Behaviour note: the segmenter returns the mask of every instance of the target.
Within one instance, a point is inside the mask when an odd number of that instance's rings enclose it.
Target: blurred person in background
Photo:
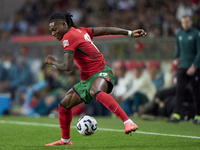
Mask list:
[[[192,88],[192,92],[194,99],[195,108],[196,114],[193,122],[196,124],[200,124],[200,34],[199,30],[193,28],[192,25],[192,20],[190,16],[186,15],[181,17],[181,24],[183,29],[178,33],[177,38],[177,51],[174,60],[174,64],[179,66],[177,73],[177,78],[176,99],[176,106],[172,115],[171,116],[170,120],[174,122],[179,122],[181,118],[180,113],[180,109],[182,102],[183,104],[184,95],[186,88],[186,86],[189,82]]]
[[[116,84],[113,91],[113,95],[118,103],[120,104],[122,108],[128,116],[131,114],[132,114],[132,112],[131,110],[124,107],[122,100],[124,95],[128,89],[132,86],[132,83],[134,78],[132,74],[132,71],[136,64],[136,62],[134,61],[129,61],[126,63],[123,61],[117,61],[115,65],[116,69],[116,76],[118,77],[117,86]]]
[[[113,91],[113,95],[118,103],[120,104],[122,108],[128,116],[133,112],[127,109],[123,108],[122,101],[123,96],[128,89],[129,88],[132,86],[133,77],[132,75],[132,71],[136,64],[136,62],[134,61],[129,61],[126,63],[123,61],[119,61],[115,63],[116,71],[116,75],[118,79]]]
[[[15,60],[13,55],[9,53],[6,53],[2,54],[1,58],[3,67],[5,68],[7,73],[6,72],[7,78],[6,76],[6,81],[9,81],[14,79],[15,75],[13,72],[17,69],[17,64],[16,60]]]
[[[172,63],[170,72],[170,76],[168,80],[167,81],[165,88],[157,91],[155,95],[153,100],[149,106],[143,110],[141,114],[140,114],[142,119],[153,120],[157,119],[156,118],[156,116],[161,116],[161,111],[167,118],[171,114],[174,107],[174,100],[176,91],[176,87],[175,85],[177,81],[177,79],[175,75],[177,68],[177,66]],[[164,113],[165,108],[170,108],[167,110],[168,111]]]
[[[107,108],[120,118],[123,122],[125,126],[125,130],[124,133],[127,134],[138,129],[138,127],[126,114],[111,95],[108,94],[112,92],[114,81],[114,76],[110,67],[107,67],[103,56],[91,40],[94,36],[109,35],[126,35],[130,37],[136,37],[145,36],[146,32],[141,29],[131,31],[124,29],[111,27],[86,28],[82,27],[76,28],[72,19],[72,15],[69,13],[63,12],[55,12],[51,17],[49,23],[49,29],[54,37],[58,40],[63,42],[62,43],[64,51],[64,60],[62,61],[56,60],[53,56],[49,55],[45,61],[46,64],[55,65],[58,69],[66,71],[72,71],[74,60],[81,72],[81,81],[73,86],[73,88],[69,90],[65,96],[61,101],[58,106],[59,110],[59,119],[62,135],[61,140],[48,144],[45,146],[62,145],[72,145],[70,137],[70,126],[72,119],[72,113],[71,108],[83,102],[87,103],[91,102],[93,98],[100,102]]]
[[[4,66],[3,67],[3,62],[0,58],[0,92],[4,92],[4,85],[3,85],[7,77],[7,72]]]
[[[41,97],[39,100],[38,106],[37,104],[34,108],[31,108],[27,111],[25,115],[33,116],[37,117],[43,115],[49,115],[51,113],[52,109],[56,109],[54,113],[55,116],[57,114],[58,106],[58,105],[60,101],[64,96],[65,95],[64,90],[64,89],[60,88],[56,90],[49,91],[45,97]]]
[[[148,68],[148,72],[151,78],[151,79],[157,90],[162,88],[164,85],[164,75],[161,71],[159,63],[155,60],[153,60],[149,62]]]
[[[53,67],[48,65],[44,65],[41,67],[40,80],[40,81],[30,87],[29,88],[26,93],[26,100],[24,105],[25,111],[22,111],[23,115],[37,116],[44,115],[49,115],[52,109],[55,108],[55,112],[56,111],[58,107],[57,107],[59,102],[64,96],[65,95],[64,90],[72,87],[70,86],[75,84],[79,81],[79,77],[77,77],[75,73],[76,71],[76,66],[70,73],[66,74],[65,74],[56,68]],[[32,97],[35,92],[40,92],[40,93],[37,99],[38,99],[37,105],[33,107],[30,106]]]
[[[156,92],[154,99],[150,105],[146,108],[145,108],[140,117],[143,119],[151,120],[155,120],[156,118],[156,116],[162,116],[166,117],[167,122],[168,120],[175,107],[176,97],[176,92],[177,80],[176,73],[178,68],[177,67],[177,66],[172,63],[171,66],[170,72],[170,76],[164,88]],[[184,96],[183,102],[181,106],[180,112],[181,118],[183,118],[186,120],[188,120],[194,117],[194,109],[193,102],[190,90],[191,89],[187,86],[185,91]]]
[[[38,92],[44,89],[49,85],[47,84],[51,84],[52,80],[52,79],[48,74],[48,70],[52,69],[47,67],[49,66],[45,65],[43,65],[42,64],[41,69],[38,75],[39,75],[39,81],[36,83],[35,83],[27,88],[26,92],[23,106],[22,110],[22,114],[27,114],[27,113],[31,108],[31,106],[30,106],[32,98],[35,92]]]
[[[126,76],[130,79],[127,81],[132,81],[134,78],[133,74],[133,70],[137,67],[137,61],[129,60],[128,62],[127,60],[126,67]]]
[[[30,65],[26,62],[25,58],[21,56],[18,57],[16,62],[16,64],[12,55],[7,55],[4,62],[4,65],[7,71],[7,78],[5,82],[4,81],[4,86],[5,92],[11,92],[12,98],[12,100],[15,100],[15,103],[18,104],[20,103],[19,98],[19,93],[20,93],[25,90],[28,86],[32,84],[33,80],[32,73],[30,69]]]
[[[16,61],[15,63],[13,56],[11,54],[4,52],[6,53],[2,53],[1,56],[2,68],[2,72],[0,72],[4,75],[2,76],[5,76],[4,80],[1,81],[1,86],[0,84],[1,92],[10,92],[8,91],[8,87],[9,85],[11,80],[13,80],[15,75],[14,76],[13,71],[17,68]]]
[[[126,74],[126,65],[125,61],[117,61],[114,66],[115,70],[116,73],[115,73],[118,80],[117,79],[117,84],[114,88],[113,93],[113,95],[118,103],[120,103],[122,97],[125,92],[126,92],[127,88],[127,84],[131,83],[129,82],[131,81],[127,78],[125,77],[127,77]]]
[[[112,0],[95,1],[91,0],[77,1],[67,0],[69,1],[57,0],[56,1],[50,0],[35,0],[26,2],[21,6],[13,16],[6,16],[0,23],[0,40],[8,40],[10,35],[18,35],[25,34],[29,35],[48,34],[48,30],[44,28],[47,24],[48,15],[54,10],[63,10],[65,9],[72,10],[74,14],[75,23],[79,25],[86,26],[119,26],[125,28],[134,28],[134,29],[139,27],[144,28],[149,31],[149,37],[152,38],[158,36],[172,36],[177,33],[180,28],[178,22],[183,14],[187,13],[193,17],[196,28],[200,28],[199,21],[199,11],[200,13],[199,1],[194,3],[194,1],[185,0],[167,1],[155,0],[150,1],[144,0],[145,1],[137,0],[120,0],[116,1]],[[137,22],[130,18],[138,18]],[[104,18],[105,14],[108,18]]]
[[[1,59],[0,60],[0,82],[5,81],[7,77],[7,72],[4,66],[3,67],[3,63]]]
[[[139,111],[139,106],[144,106],[144,104],[148,103],[148,102],[153,100],[153,97],[156,91],[156,89],[151,80],[147,75],[145,75],[144,71],[146,67],[145,63],[142,61],[138,62],[137,63],[137,64],[133,69],[132,75],[134,79],[132,80],[131,85],[126,91],[123,95],[121,103],[121,105],[124,110],[124,111],[128,113],[128,115],[132,114],[134,112],[136,116]],[[133,105],[136,108],[132,109]]]

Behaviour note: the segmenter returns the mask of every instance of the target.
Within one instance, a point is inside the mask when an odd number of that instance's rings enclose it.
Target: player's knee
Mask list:
[[[91,91],[90,95],[94,98],[92,99],[94,99],[98,101],[96,98],[99,93],[104,91],[100,90],[97,90],[99,91]]]
[[[94,99],[98,93],[102,91],[103,90],[96,88],[98,89],[90,89],[90,94]]]
[[[71,96],[67,94],[61,101],[60,103],[63,104],[61,105],[67,109],[71,109],[72,108],[71,104],[70,100],[71,102]]]
[[[91,97],[95,97],[94,96],[96,92],[96,90],[94,90],[90,89],[90,93]]]
[[[71,109],[68,102],[67,103],[65,99],[64,99],[63,100],[62,99],[60,103],[64,108],[68,109]]]

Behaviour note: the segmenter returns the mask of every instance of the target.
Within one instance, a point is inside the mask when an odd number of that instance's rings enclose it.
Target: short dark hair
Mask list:
[[[68,28],[75,27],[76,29],[76,27],[72,19],[73,15],[72,15],[69,13],[65,11],[64,12],[58,11],[56,12],[54,12],[51,16],[49,20],[49,23],[58,19],[58,20],[62,20],[66,22],[68,26]]]
[[[192,17],[190,15],[186,14],[187,15],[184,15],[180,18],[190,18],[188,19],[192,20]]]

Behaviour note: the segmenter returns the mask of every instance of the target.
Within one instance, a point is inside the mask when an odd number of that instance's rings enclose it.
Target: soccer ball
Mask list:
[[[82,117],[78,120],[77,125],[77,129],[80,134],[85,135],[91,135],[95,133],[97,129],[97,122],[93,117],[86,115]]]

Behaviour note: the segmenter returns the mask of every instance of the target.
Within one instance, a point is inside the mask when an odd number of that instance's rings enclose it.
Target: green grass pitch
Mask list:
[[[93,135],[89,136],[83,136],[78,133],[75,127],[79,117],[73,117],[71,133],[72,146],[58,146],[48,147],[44,146],[45,144],[56,141],[60,139],[61,134],[58,121],[58,118],[53,118],[43,117],[39,118],[21,117],[8,116],[4,117],[0,117],[0,150],[61,150],[65,149],[80,150],[144,150],[160,150],[164,149],[175,150],[200,150],[200,125],[195,125],[190,122],[181,122],[178,124],[168,123],[164,122],[161,118],[154,121],[148,121],[142,120],[138,118],[132,118],[136,124],[138,124],[139,128],[138,132],[127,135],[123,134],[124,126],[120,119],[116,118],[102,117],[95,117],[98,123],[98,128],[97,132]],[[115,129],[111,131],[106,131],[106,129]],[[154,135],[158,133],[161,135]],[[35,124],[31,124],[32,121]]]

